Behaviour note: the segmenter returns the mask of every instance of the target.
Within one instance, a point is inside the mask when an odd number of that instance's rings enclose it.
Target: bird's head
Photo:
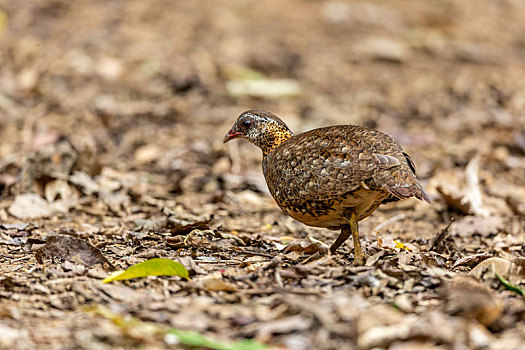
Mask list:
[[[263,154],[267,154],[277,147],[281,143],[290,138],[293,134],[282,120],[270,112],[255,110],[251,110],[245,112],[240,115],[235,123],[225,136],[223,142],[225,143],[236,138],[244,138],[263,150]]]

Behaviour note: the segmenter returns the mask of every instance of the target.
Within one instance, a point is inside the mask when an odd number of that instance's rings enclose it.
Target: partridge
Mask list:
[[[233,126],[224,137],[224,143],[237,138],[246,139],[261,149],[263,154],[262,168],[269,190],[276,202],[283,212],[306,225],[341,231],[335,242],[329,247],[332,254],[352,235],[354,247],[354,265],[363,265],[366,261],[359,241],[358,222],[366,218],[382,204],[412,197],[431,202],[416,177],[416,169],[411,159],[391,137],[381,132],[356,125],[339,125],[320,128],[294,135],[283,121],[272,113],[258,110],[250,110],[241,114]]]

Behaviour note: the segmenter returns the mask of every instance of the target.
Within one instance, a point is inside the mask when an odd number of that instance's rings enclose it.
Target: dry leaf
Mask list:
[[[476,320],[487,327],[497,320],[502,313],[504,305],[502,300],[493,292],[472,278],[463,276],[459,276],[446,283],[440,294],[446,302],[444,306],[446,311],[453,315],[458,315]]]
[[[8,211],[10,214],[20,219],[31,219],[51,216],[57,211],[53,206],[38,195],[33,193],[28,193],[24,194],[17,195],[14,201],[9,208]]]
[[[235,285],[218,278],[206,278],[201,280],[201,285],[202,283],[203,288],[209,291],[221,291],[234,292],[238,290],[238,289]]]
[[[91,266],[99,263],[106,264],[112,268],[112,265],[104,256],[99,249],[95,248],[85,240],[66,235],[57,235],[48,237],[44,246],[34,253],[36,258],[41,264],[43,262],[42,258],[44,257],[57,258],[83,264],[87,266]]]

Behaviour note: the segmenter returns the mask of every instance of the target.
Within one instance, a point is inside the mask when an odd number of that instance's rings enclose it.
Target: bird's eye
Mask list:
[[[241,127],[244,129],[248,129],[252,124],[252,120],[250,119],[245,119],[245,120],[241,122]]]

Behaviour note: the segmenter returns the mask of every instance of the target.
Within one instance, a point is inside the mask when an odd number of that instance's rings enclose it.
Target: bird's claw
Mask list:
[[[361,253],[362,254],[356,254],[354,255],[354,259],[352,263],[353,266],[361,266],[365,265],[366,261],[366,259],[365,255]]]

